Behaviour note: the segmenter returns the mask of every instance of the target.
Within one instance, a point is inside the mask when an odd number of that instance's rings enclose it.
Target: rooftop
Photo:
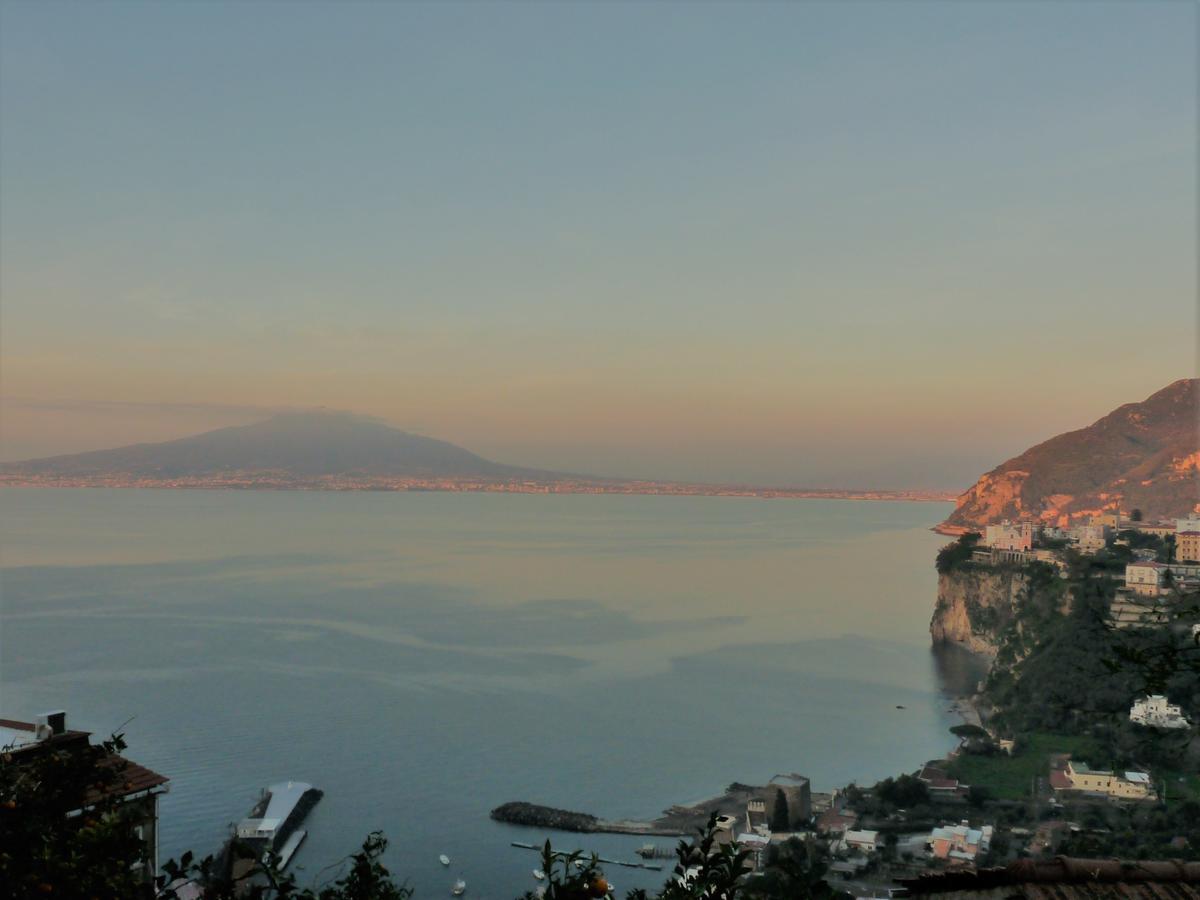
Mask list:
[[[39,718],[50,721],[29,722],[0,718],[0,747],[10,748],[18,760],[24,758],[24,754],[39,747],[53,746],[57,749],[66,749],[70,746],[87,745],[90,732],[67,730],[65,713],[58,711]],[[164,786],[169,782],[169,778],[118,755],[112,754],[100,762],[102,766],[117,768],[120,779],[104,791],[88,790],[83,802],[88,805],[108,797],[129,797]]]
[[[1083,859],[1059,856],[1051,860],[1022,859],[1004,867],[927,873],[903,882],[912,895],[939,895],[978,898],[1055,898],[1059,900],[1081,898],[1200,898],[1200,863],[1171,860],[1143,861]]]

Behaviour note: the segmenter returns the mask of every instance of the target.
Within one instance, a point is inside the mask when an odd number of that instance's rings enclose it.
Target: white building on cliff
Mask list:
[[[1136,724],[1163,729],[1187,729],[1190,723],[1183,714],[1180,706],[1168,702],[1164,695],[1151,695],[1135,701],[1130,710],[1130,720]]]

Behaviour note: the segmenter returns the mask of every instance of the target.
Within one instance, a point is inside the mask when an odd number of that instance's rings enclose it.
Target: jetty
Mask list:
[[[490,816],[494,820],[513,825],[582,833],[611,833],[657,837],[691,837],[704,828],[713,814],[735,812],[740,815],[751,801],[771,800],[777,790],[783,790],[798,813],[803,810],[802,818],[807,818],[811,805],[811,793],[808,779],[800,774],[775,775],[766,785],[752,785],[736,782],[730,784],[722,794],[696,803],[671,806],[659,817],[650,821],[630,820],[605,820],[590,814],[521,801],[505,803],[491,811]]]
[[[489,816],[494,820],[509,824],[580,833],[604,833],[637,834],[660,836],[683,836],[693,829],[658,820],[651,822],[645,822],[629,820],[607,821],[590,814],[572,811],[520,801],[506,803],[492,810]]]
[[[323,795],[322,791],[305,782],[289,781],[273,784],[264,790],[247,816],[240,821],[218,855],[218,871],[238,884],[241,894],[249,889],[248,878],[260,862],[267,863],[273,856],[276,867],[282,870],[288,865],[307,836],[307,832],[299,827]]]
[[[634,852],[645,859],[672,859],[677,855],[674,848],[664,847],[651,843],[645,843]]]
[[[662,871],[663,865],[641,862],[619,860],[598,856],[594,856],[597,861],[604,864],[654,871]],[[581,859],[589,859],[593,858],[591,854],[583,855],[576,853],[570,853],[562,851],[557,851],[552,849],[551,853],[555,858],[568,859],[573,855]],[[513,841],[510,845],[517,848],[542,852],[543,848],[529,843]]]

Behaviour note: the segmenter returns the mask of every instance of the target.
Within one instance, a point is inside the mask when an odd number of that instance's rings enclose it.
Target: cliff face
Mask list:
[[[937,601],[930,627],[934,642],[957,643],[974,652],[993,656],[999,651],[1000,637],[1011,622],[1018,606],[1024,600],[1029,584],[1029,578],[1019,570],[1007,568],[984,569],[964,568],[939,575]]]
[[[1141,510],[1148,521],[1162,517],[1181,517],[1200,509],[1200,439],[1197,428],[1200,397],[1200,380],[1183,378],[1141,402],[1124,405],[1088,427],[1054,437],[993,469],[959,498],[957,508],[939,529],[949,534],[978,529],[1006,518],[1031,517],[1048,524],[1065,525],[1101,512]]]

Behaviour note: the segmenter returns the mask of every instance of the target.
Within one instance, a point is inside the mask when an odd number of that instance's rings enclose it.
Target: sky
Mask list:
[[[4,3],[0,15],[0,459],[16,459],[176,437],[297,407],[351,409],[513,464],[608,475],[825,487],[966,488],[977,475],[1028,446],[1196,372],[1197,7],[1191,3],[378,3],[354,2]]]

